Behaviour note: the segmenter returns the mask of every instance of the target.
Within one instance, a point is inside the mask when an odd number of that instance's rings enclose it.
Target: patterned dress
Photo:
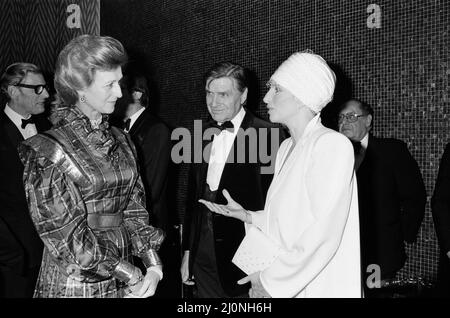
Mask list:
[[[142,182],[137,170],[135,150],[128,136],[115,127],[109,127],[105,115],[99,127],[93,128],[89,119],[76,107],[60,106],[52,115],[53,129],[26,140],[18,149],[24,165],[24,181],[28,203],[32,219],[39,234],[45,245],[43,259],[34,297],[80,297],[84,298],[99,297],[124,297],[124,284],[113,276],[116,265],[122,260],[132,262],[132,255],[141,257],[151,249],[158,250],[164,238],[162,231],[149,225],[149,215],[145,208],[145,200]]]

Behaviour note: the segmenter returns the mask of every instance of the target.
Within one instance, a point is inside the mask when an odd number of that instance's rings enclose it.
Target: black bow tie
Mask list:
[[[129,131],[130,127],[131,120],[130,118],[128,119],[124,122],[124,129],[127,131]]]
[[[215,131],[216,136],[217,135],[222,131],[226,129],[231,132],[233,133],[234,131],[234,126],[232,122],[231,121],[227,121],[220,125],[217,122],[213,121],[209,124],[210,129],[212,127],[219,129],[219,131]]]
[[[354,149],[354,153],[357,154],[359,154],[361,152],[361,148],[362,148],[361,142],[357,141],[351,141]]]
[[[35,120],[33,116],[32,116],[28,119],[22,119],[21,128],[24,129],[25,129],[25,128],[28,124],[32,124],[35,123]]]

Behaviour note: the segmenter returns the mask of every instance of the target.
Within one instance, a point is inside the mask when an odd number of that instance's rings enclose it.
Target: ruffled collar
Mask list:
[[[117,140],[111,132],[108,121],[108,115],[102,115],[101,123],[92,123],[90,119],[75,106],[69,106],[59,105],[51,110],[50,119],[55,128],[66,126],[70,126],[80,138],[86,140],[89,145],[105,156],[111,159],[117,158],[115,151],[118,146]]]

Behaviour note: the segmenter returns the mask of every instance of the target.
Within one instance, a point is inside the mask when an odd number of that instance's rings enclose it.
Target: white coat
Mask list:
[[[303,135],[282,167],[284,161],[293,142],[291,137],[282,143],[277,155],[274,178],[268,191],[264,210],[252,214],[253,225],[258,227],[282,247],[282,252],[271,265],[260,273],[261,283],[272,297],[310,297],[314,298],[337,297],[361,297],[360,247],[357,187],[354,171],[354,155],[352,146],[349,140],[341,134],[325,127],[321,123],[319,114],[307,124]]]

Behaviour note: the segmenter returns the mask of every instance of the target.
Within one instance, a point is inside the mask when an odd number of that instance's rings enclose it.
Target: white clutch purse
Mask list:
[[[232,260],[232,262],[248,275],[256,272],[261,271],[270,266],[280,253],[282,248],[276,244],[276,243],[259,229],[253,226],[251,226],[237,250]]]

